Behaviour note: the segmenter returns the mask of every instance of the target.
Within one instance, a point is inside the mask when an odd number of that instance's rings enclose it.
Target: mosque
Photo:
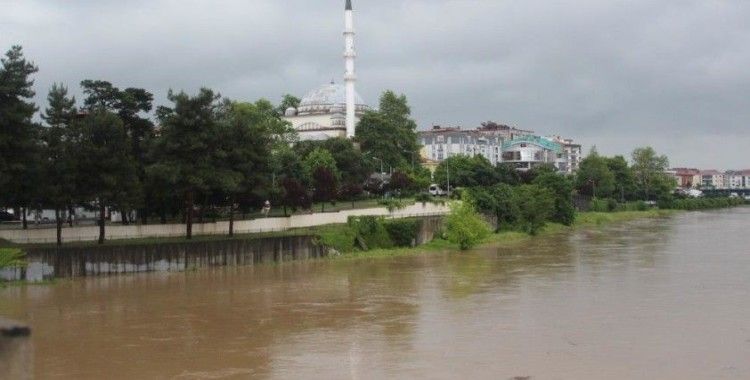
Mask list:
[[[298,108],[289,107],[285,112],[284,119],[290,122],[298,133],[300,140],[323,140],[336,137],[354,138],[355,127],[363,113],[370,109],[356,92],[355,85],[357,79],[355,74],[354,63],[356,56],[354,44],[354,38],[353,9],[351,0],[347,0],[345,6],[345,28],[344,32],[345,48],[344,56],[345,66],[344,84],[338,84],[333,81],[309,92],[302,98]]]

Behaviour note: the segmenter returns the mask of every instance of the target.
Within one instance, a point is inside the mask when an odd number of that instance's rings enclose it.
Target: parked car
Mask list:
[[[0,222],[4,222],[13,221],[16,219],[13,214],[10,213],[6,211],[0,211]]]
[[[441,196],[446,195],[446,192],[440,188],[437,184],[431,184],[429,188],[429,193],[433,196]]]

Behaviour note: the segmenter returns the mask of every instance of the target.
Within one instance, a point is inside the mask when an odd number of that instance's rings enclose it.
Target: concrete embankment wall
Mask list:
[[[347,210],[329,213],[317,213],[287,217],[236,221],[234,228],[236,234],[244,234],[287,230],[297,228],[346,223],[350,216],[384,216],[393,218],[422,217],[434,216],[447,214],[449,210],[447,206],[428,203],[417,203],[403,209],[390,212],[385,208],[378,208]],[[113,240],[143,238],[178,237],[185,235],[185,224],[166,224],[164,225],[113,225],[107,226],[105,234],[107,240]],[[0,230],[0,238],[16,243],[25,244],[56,243],[56,228],[43,228],[45,229],[13,230]],[[97,226],[63,228],[62,233],[63,242],[94,241],[98,239],[99,230]],[[229,222],[193,224],[193,234],[197,236],[204,235],[227,235],[229,230]]]
[[[147,272],[183,271],[187,269],[217,266],[241,266],[262,263],[274,263],[327,257],[329,249],[319,243],[315,236],[284,236],[278,237],[235,239],[147,244],[104,245],[98,246],[30,248],[25,250],[27,263],[26,267],[0,270],[0,280],[15,280],[38,281],[60,278],[112,275]],[[435,234],[442,229],[442,217],[424,218],[416,238],[416,244],[423,244],[434,239]]]
[[[316,243],[315,236],[290,236],[268,238],[183,242],[154,244],[113,245],[74,247],[31,248],[26,250],[27,265],[23,268],[7,269],[0,272],[0,278],[7,280],[17,280],[38,281],[56,278],[64,278],[164,271],[183,271],[187,269],[217,266],[236,266],[317,258],[326,256],[327,248]]]
[[[32,379],[32,364],[33,354],[30,337],[31,331],[27,326],[16,322],[0,318],[0,379]]]

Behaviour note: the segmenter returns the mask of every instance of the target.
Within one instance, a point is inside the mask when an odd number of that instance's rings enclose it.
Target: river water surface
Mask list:
[[[278,379],[377,379],[381,378],[474,379],[750,379],[750,208],[727,211],[682,213],[666,219],[643,220],[537,239],[518,248],[486,248],[466,253],[454,252],[369,260],[312,261],[279,265],[63,281],[54,285],[0,289],[0,313],[32,324],[36,378],[185,379],[261,378]]]

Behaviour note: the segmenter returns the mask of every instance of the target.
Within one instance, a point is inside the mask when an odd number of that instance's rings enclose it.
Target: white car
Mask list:
[[[446,195],[445,191],[444,191],[436,184],[432,184],[429,188],[429,193],[433,196],[441,196]]]

